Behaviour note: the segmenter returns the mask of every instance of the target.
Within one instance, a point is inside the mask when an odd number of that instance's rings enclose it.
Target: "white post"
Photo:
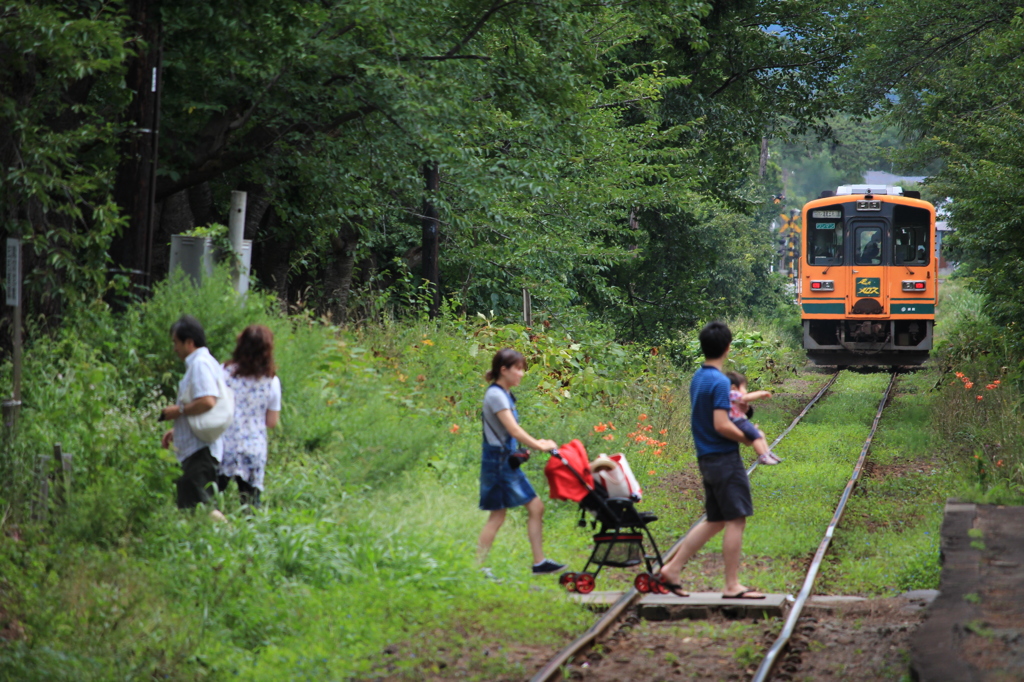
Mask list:
[[[240,290],[241,271],[242,267],[241,262],[242,256],[247,193],[242,191],[232,191],[229,219],[229,237],[234,259],[234,266],[233,285],[236,291]]]

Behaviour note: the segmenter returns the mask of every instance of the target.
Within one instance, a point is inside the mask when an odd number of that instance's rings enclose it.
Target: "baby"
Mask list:
[[[730,406],[729,418],[743,433],[747,437],[753,441],[753,448],[758,456],[757,463],[765,465],[777,465],[781,460],[772,453],[762,432],[747,418],[747,414],[752,414],[752,409],[747,405],[750,401],[763,399],[771,397],[771,393],[763,390],[747,393],[747,378],[736,372],[727,372],[726,376],[730,379],[731,387],[729,396]]]

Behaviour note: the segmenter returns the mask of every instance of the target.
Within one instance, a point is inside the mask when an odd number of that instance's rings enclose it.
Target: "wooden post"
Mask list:
[[[523,319],[526,327],[533,327],[532,318],[532,300],[531,295],[528,289],[524,287],[522,290],[523,304]]]
[[[67,453],[63,453],[61,444],[57,442],[54,446],[54,451],[53,460],[55,465],[60,467],[57,472],[61,479],[60,492],[60,501],[63,507],[71,507],[72,475],[72,455]]]
[[[21,404],[22,359],[22,306],[21,239],[8,237],[6,245],[6,304],[11,307],[13,316],[12,355],[12,399],[3,401],[3,418],[6,444],[9,446],[15,438],[18,418]]]
[[[422,225],[422,277],[432,288],[432,296],[430,310],[430,318],[436,317],[440,309],[439,256],[439,241],[438,212],[431,195],[439,189],[439,166],[435,163],[429,162],[424,164],[423,171],[426,185],[427,197],[424,203],[424,209]]]
[[[33,516],[35,520],[45,523],[48,519],[49,499],[49,471],[52,460],[50,456],[43,455],[37,458],[36,478],[39,486],[39,491]]]

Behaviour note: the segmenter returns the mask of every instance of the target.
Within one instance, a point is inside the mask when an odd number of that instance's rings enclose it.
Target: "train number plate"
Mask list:
[[[880,278],[865,277],[856,279],[856,296],[861,297],[872,297],[881,295],[880,282]]]

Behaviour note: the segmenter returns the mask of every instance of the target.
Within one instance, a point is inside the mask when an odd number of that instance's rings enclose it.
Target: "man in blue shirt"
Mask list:
[[[705,362],[695,374],[690,385],[691,409],[691,427],[705,490],[706,518],[689,533],[672,559],[661,568],[658,580],[677,596],[688,596],[679,582],[680,572],[684,564],[714,536],[724,530],[722,551],[725,565],[725,587],[722,598],[762,599],[765,595],[739,583],[738,576],[743,534],[747,517],[754,514],[749,481],[739,451],[739,443],[753,444],[729,418],[730,403],[729,398],[730,382],[723,372],[733,338],[729,329],[723,322],[710,322],[701,330],[699,337]]]

